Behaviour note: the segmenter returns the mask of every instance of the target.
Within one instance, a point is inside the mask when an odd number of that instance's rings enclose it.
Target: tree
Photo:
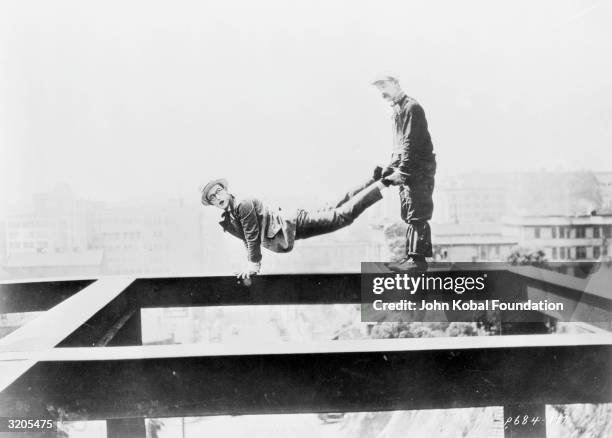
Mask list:
[[[397,262],[401,260],[405,257],[406,249],[406,239],[407,225],[402,222],[397,222],[387,225],[384,229],[384,236],[391,255],[391,262]]]
[[[509,255],[507,260],[513,265],[528,265],[537,267],[544,268],[548,267],[548,262],[545,254],[543,250],[523,247],[515,247]]]

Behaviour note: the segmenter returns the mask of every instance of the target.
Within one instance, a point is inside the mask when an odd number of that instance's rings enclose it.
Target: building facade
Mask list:
[[[597,261],[609,256],[612,251],[612,214],[594,215],[570,216],[528,216],[504,220],[504,229],[507,234],[515,236],[521,246],[543,250],[548,261]]]
[[[497,261],[506,261],[511,251],[518,243],[518,239],[513,236],[504,235],[501,224],[487,223],[469,223],[465,224],[432,224],[432,240],[434,252],[434,260],[439,261],[466,262]]]
[[[177,200],[161,204],[141,203],[109,204],[98,210],[93,218],[93,233],[90,246],[95,249],[104,250],[104,272],[108,274],[160,274],[199,272],[202,268],[202,240],[200,222],[200,211]]]
[[[204,247],[201,222],[201,210],[198,205],[187,204],[179,200],[173,200],[157,203],[132,202],[128,203],[107,203],[78,200],[67,186],[59,186],[48,192],[34,195],[29,202],[14,206],[3,219],[0,260],[2,268],[1,274],[6,278],[30,278],[50,276],[88,276],[110,274],[158,274],[202,272]]]
[[[96,203],[85,201],[76,200],[72,192],[64,186],[58,186],[53,191],[34,195],[29,203],[18,206],[15,210],[7,215],[4,228],[6,244],[6,253],[9,258],[16,254],[41,253],[40,254],[81,252],[89,249],[89,243],[91,236],[90,218],[93,211],[96,207]]]
[[[601,204],[600,208],[601,212],[606,213],[612,213],[612,172],[596,172],[595,175],[597,181],[598,189],[599,193],[601,197]]]

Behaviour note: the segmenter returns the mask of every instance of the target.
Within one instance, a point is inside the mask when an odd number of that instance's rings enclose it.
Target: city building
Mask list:
[[[127,203],[107,203],[78,200],[67,186],[61,185],[48,192],[33,195],[30,202],[15,206],[3,219],[0,260],[2,268],[2,276],[6,278],[33,278],[41,276],[75,276],[109,274],[137,274],[202,273],[204,246],[199,205],[189,205],[179,200],[156,203],[131,202]]]
[[[104,250],[104,272],[108,274],[160,274],[199,272],[202,268],[202,256],[203,246],[200,223],[200,211],[177,200],[164,203],[133,203],[109,204],[97,210],[93,218],[93,233],[91,241],[91,248]]]
[[[442,223],[472,223],[495,222],[504,215],[508,208],[507,191],[503,182],[486,174],[471,174],[440,181],[434,192],[434,221]]]
[[[601,206],[599,210],[603,213],[612,213],[612,172],[596,172],[595,175],[597,182],[598,190],[601,197]]]
[[[592,210],[603,211],[605,205],[612,206],[612,178],[610,173],[576,172],[564,172],[544,171],[538,172],[472,173],[438,179],[434,193],[434,221],[440,223],[468,223],[499,222],[508,215],[526,216],[533,215],[572,215],[589,214]]]
[[[66,186],[57,186],[53,191],[34,195],[31,202],[18,206],[14,211],[7,215],[5,228],[6,253],[9,258],[16,254],[39,253],[44,254],[77,252],[89,249],[90,229],[89,220],[96,203],[76,200],[70,189]]]
[[[597,261],[612,254],[612,214],[592,214],[577,216],[528,216],[505,219],[503,224],[504,232],[509,235],[516,236],[520,246],[543,250],[548,261]]]
[[[11,255],[4,265],[4,269],[9,278],[17,278],[30,279],[42,277],[50,277],[57,278],[70,276],[78,278],[91,277],[96,277],[102,274],[103,259],[104,255],[103,250],[88,250],[82,251],[63,253],[19,253]]]
[[[463,224],[432,224],[432,240],[434,252],[434,260],[439,261],[467,262],[484,261],[506,261],[513,247],[517,245],[519,240],[515,237],[503,234],[502,225],[493,223],[467,223]]]
[[[6,278],[32,278],[44,276],[88,276],[100,274],[103,256],[102,252],[91,250],[90,242],[91,236],[91,216],[100,203],[77,200],[67,185],[58,185],[51,191],[33,195],[31,201],[16,206],[7,214],[2,228],[3,254],[0,258],[2,269],[2,276]]]

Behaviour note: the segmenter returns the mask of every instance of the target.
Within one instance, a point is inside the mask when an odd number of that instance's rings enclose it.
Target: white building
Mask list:
[[[587,214],[592,210],[603,211],[612,207],[612,173],[604,172],[596,174],[592,172],[544,172],[533,172],[473,173],[444,178],[437,181],[434,193],[434,221],[441,223],[499,222],[507,215],[564,215]]]
[[[160,204],[136,203],[109,204],[98,210],[93,220],[93,234],[91,242],[92,248],[104,250],[104,272],[111,274],[150,274],[193,273],[201,269],[203,244],[200,223],[200,213],[197,208],[186,205],[180,201],[173,201]]]
[[[99,274],[103,256],[102,252],[92,251],[90,246],[91,230],[90,219],[98,203],[77,200],[71,190],[66,186],[59,185],[49,192],[33,195],[30,202],[17,205],[6,215],[2,232],[2,250],[3,254],[0,258],[2,269],[2,276],[8,278],[31,278],[49,276],[87,276]]]
[[[453,181],[439,186],[434,193],[434,217],[436,221],[446,223],[478,223],[498,221],[505,213],[507,209],[507,199],[506,190],[502,187],[497,186],[491,182],[487,185],[475,186],[469,185],[459,181]]]
[[[612,214],[595,215],[569,216],[528,216],[508,219],[504,220],[504,229],[507,234],[515,236],[521,246],[544,250],[548,261],[595,261],[612,254]]]
[[[95,277],[101,274],[104,254],[102,250],[89,250],[85,251],[64,253],[21,253],[11,255],[4,265],[4,269],[10,278],[19,278],[26,279],[48,277]]]
[[[473,223],[453,224],[432,224],[432,243],[436,260],[459,262],[492,261],[506,261],[513,247],[517,245],[518,239],[513,236],[504,235],[501,225],[492,223]]]
[[[71,191],[66,186],[58,186],[51,192],[33,195],[31,202],[20,206],[6,216],[5,235],[7,256],[28,253],[64,253],[87,251],[90,232],[88,225],[88,219],[96,204],[85,201],[77,201]]]

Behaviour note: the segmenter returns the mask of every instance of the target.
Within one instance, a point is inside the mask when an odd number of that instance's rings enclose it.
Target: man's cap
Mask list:
[[[217,185],[222,186],[226,190],[228,186],[227,180],[223,178],[218,179],[214,179],[203,185],[201,185],[199,189],[201,194],[201,201],[203,205],[212,205],[208,198],[208,194],[213,187]]]
[[[390,76],[381,76],[371,83],[371,85],[377,86],[381,84],[386,82],[390,82],[399,83],[398,79],[394,77]]]

